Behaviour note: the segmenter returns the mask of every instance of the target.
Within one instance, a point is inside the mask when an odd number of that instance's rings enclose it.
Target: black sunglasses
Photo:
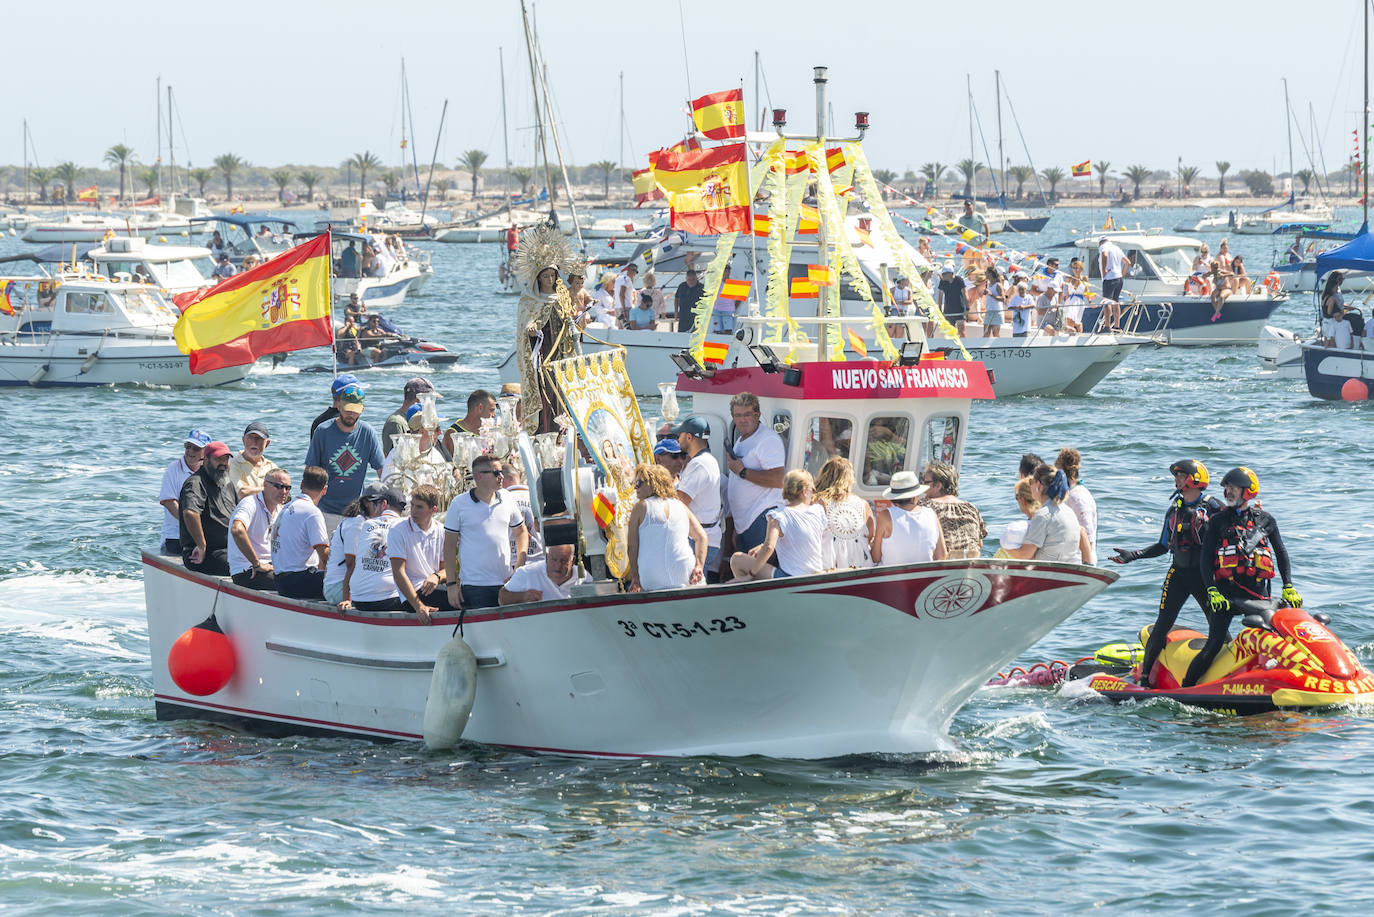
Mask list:
[[[288,492],[292,489],[292,484],[285,484],[273,481],[265,481],[266,484]]]

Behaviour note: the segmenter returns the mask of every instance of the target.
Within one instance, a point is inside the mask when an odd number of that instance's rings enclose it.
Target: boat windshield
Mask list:
[[[1165,279],[1182,279],[1192,274],[1192,267],[1197,251],[1196,247],[1175,246],[1149,251],[1148,256],[1155,265],[1160,276]]]
[[[111,291],[109,295],[121,302],[127,315],[136,324],[161,323],[175,320],[175,314],[160,295],[152,290],[129,289],[118,291]]]
[[[214,269],[214,264],[211,258],[207,255],[202,257],[151,263],[150,266],[157,283],[168,288],[180,288],[201,286],[208,282]]]

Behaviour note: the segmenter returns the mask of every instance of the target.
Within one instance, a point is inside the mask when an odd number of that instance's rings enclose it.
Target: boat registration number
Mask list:
[[[996,360],[1017,359],[1028,359],[1032,355],[1029,348],[1002,348],[982,350],[970,348],[969,353],[971,357],[985,363]]]
[[[143,361],[138,364],[140,369],[176,369],[183,364],[176,360],[167,360],[165,361]]]
[[[730,616],[723,618],[711,619],[705,624],[699,621],[683,622],[656,622],[619,620],[615,622],[621,626],[625,635],[632,638],[642,634],[656,639],[689,638],[699,635],[708,636],[733,632],[747,628],[746,624],[735,616]]]

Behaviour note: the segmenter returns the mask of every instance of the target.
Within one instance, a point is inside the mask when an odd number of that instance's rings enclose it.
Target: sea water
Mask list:
[[[465,745],[450,753],[346,739],[261,739],[194,722],[155,721],[138,552],[157,543],[159,478],[188,428],[200,427],[236,446],[247,422],[262,419],[274,434],[268,455],[299,474],[311,418],[328,404],[328,375],[298,372],[314,355],[297,353],[275,371],[261,365],[244,383],[216,390],[117,388],[0,391],[0,530],[6,534],[0,572],[0,907],[11,913],[58,914],[376,912],[708,914],[1169,912],[1318,913],[1369,906],[1374,865],[1374,719],[1356,709],[1232,718],[1162,702],[1113,707],[1079,688],[982,690],[953,720],[958,752],[936,758],[579,760]],[[1099,555],[1157,539],[1176,458],[1202,459],[1216,480],[1236,463],[1253,467],[1293,559],[1295,585],[1367,665],[1374,661],[1370,586],[1372,406],[1315,401],[1300,382],[1262,377],[1252,348],[1141,349],[1084,398],[1018,398],[975,404],[959,492],[981,506],[994,538],[1017,511],[1011,493],[1019,454],[1077,447],[1100,513]],[[432,245],[437,275],[423,294],[385,312],[407,330],[446,344],[463,356],[458,366],[433,373],[442,416],[459,417],[471,389],[498,385],[494,367],[510,347],[515,299],[495,294],[500,245]],[[1017,661],[1073,660],[1152,621],[1166,560],[1120,567],[1123,578]],[[368,372],[367,418],[376,424],[399,405],[408,368]],[[1003,237],[1014,246],[1045,251],[1090,226],[1087,212],[1061,210],[1039,237]],[[1258,278],[1273,255],[1270,239],[1234,237]],[[1295,299],[1275,322],[1306,332],[1312,306]],[[1142,224],[1172,226],[1176,211],[1140,211]],[[1200,627],[1201,613],[1186,607],[1179,623]]]

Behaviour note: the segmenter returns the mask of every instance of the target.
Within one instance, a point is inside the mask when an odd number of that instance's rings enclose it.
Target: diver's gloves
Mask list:
[[[1301,608],[1303,604],[1302,598],[1295,588],[1290,584],[1285,584],[1282,589],[1281,593],[1281,597],[1284,602],[1291,607],[1297,608]]]
[[[1114,548],[1115,556],[1110,559],[1114,562],[1120,564],[1125,564],[1137,560],[1142,556],[1139,550],[1120,548]]]
[[[1209,587],[1207,593],[1211,610],[1215,613],[1223,613],[1229,611],[1230,607],[1230,601],[1215,587]]]

